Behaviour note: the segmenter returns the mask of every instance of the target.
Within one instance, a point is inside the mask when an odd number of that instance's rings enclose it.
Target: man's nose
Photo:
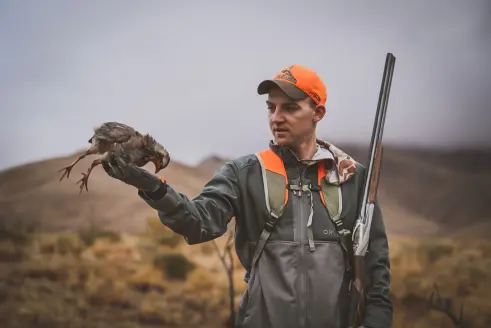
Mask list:
[[[271,117],[271,121],[274,123],[282,122],[284,119],[283,113],[278,109],[277,109],[272,113]]]

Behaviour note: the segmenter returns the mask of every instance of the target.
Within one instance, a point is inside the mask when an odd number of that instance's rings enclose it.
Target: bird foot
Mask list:
[[[82,173],[82,175],[83,177],[79,180],[76,182],[79,184],[80,190],[80,194],[81,194],[85,186],[85,188],[88,193],[88,179],[89,175],[85,173]]]
[[[73,167],[74,166],[71,165],[67,166],[57,171],[60,172],[64,171],[64,172],[60,179],[59,178],[59,182],[60,180],[61,182],[66,175],[67,180],[68,179],[71,171]]]

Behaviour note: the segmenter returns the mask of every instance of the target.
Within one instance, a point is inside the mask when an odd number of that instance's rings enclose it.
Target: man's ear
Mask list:
[[[317,105],[314,109],[313,123],[317,123],[321,120],[322,120],[326,113],[326,109],[324,105]]]

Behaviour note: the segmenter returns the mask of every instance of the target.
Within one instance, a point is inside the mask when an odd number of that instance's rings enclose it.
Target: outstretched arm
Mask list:
[[[149,191],[139,190],[138,193],[151,207],[157,210],[161,221],[172,230],[177,233],[182,234],[188,244],[195,244],[205,242],[218,237],[225,233],[227,229],[227,225],[232,217],[236,216],[239,202],[239,194],[238,181],[236,175],[236,165],[232,162],[228,162],[220,168],[203,188],[200,194],[192,199],[188,198],[185,194],[178,192],[166,183],[162,182],[156,191]]]

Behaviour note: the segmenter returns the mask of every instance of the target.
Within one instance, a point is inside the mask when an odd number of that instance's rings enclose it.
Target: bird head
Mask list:
[[[149,152],[149,159],[155,166],[155,173],[157,173],[161,170],[167,167],[170,161],[170,156],[167,150],[152,137],[148,134],[144,136],[146,147]]]

